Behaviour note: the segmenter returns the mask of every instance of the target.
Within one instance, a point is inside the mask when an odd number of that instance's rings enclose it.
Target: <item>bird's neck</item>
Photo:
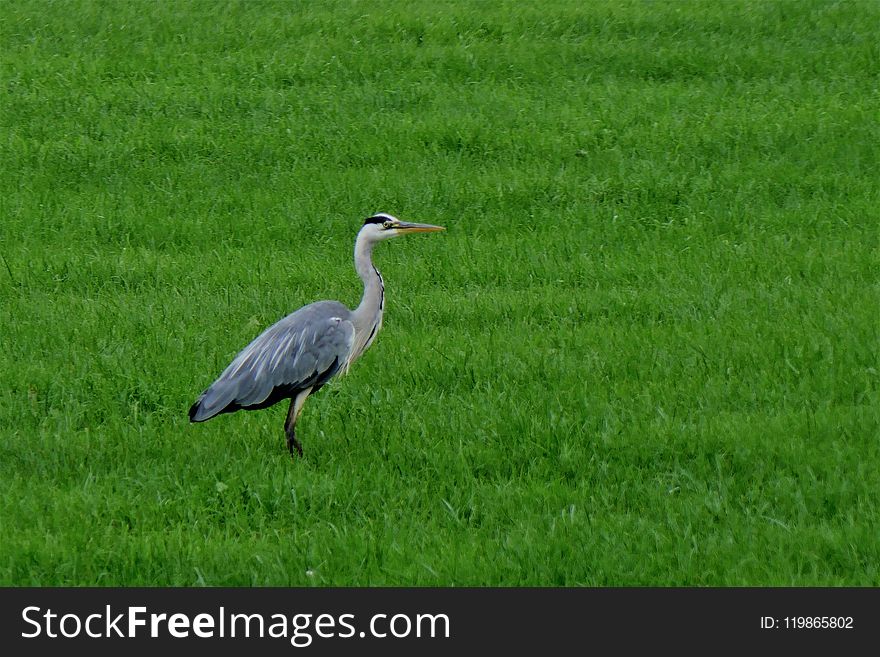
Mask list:
[[[384,308],[384,285],[381,275],[372,263],[372,250],[374,243],[366,239],[362,235],[357,238],[355,246],[355,268],[364,285],[363,297],[358,307],[354,310],[352,319],[358,332],[375,333],[380,325]],[[371,340],[372,336],[366,339]]]

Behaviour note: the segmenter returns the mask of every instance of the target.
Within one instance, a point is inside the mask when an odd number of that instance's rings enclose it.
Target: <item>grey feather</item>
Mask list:
[[[261,408],[293,395],[299,390],[322,385],[343,367],[351,354],[356,330],[351,320],[352,312],[341,303],[334,301],[319,301],[303,307],[272,325],[243,349],[217,379],[199,398],[190,410],[190,419],[195,422],[201,422],[221,413],[246,408]]]

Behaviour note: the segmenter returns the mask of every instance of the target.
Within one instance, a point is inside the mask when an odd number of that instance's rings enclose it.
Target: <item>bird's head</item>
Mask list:
[[[376,242],[403,235],[424,232],[433,232],[445,230],[444,227],[426,224],[404,222],[391,215],[384,213],[379,213],[367,218],[360,233],[371,241]]]

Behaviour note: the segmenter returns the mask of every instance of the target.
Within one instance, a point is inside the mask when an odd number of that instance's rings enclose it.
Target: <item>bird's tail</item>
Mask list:
[[[189,410],[189,418],[190,422],[200,422],[205,420],[209,418],[203,417],[204,414],[201,405],[202,397],[201,397],[194,403],[193,403]]]
[[[189,418],[190,422],[202,422],[208,420],[221,413],[227,408],[232,400],[223,390],[217,390],[215,386],[211,386],[201,394],[189,410]]]
[[[201,397],[199,397],[193,405],[189,407],[189,422],[203,422],[208,419],[205,415],[205,411],[202,405],[202,400],[205,397],[204,392]]]

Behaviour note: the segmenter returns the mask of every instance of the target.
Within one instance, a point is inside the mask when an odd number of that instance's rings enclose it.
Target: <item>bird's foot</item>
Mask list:
[[[294,435],[292,434],[287,436],[287,444],[291,457],[295,457],[294,450],[295,450],[299,457],[303,457],[303,450],[301,445]]]

